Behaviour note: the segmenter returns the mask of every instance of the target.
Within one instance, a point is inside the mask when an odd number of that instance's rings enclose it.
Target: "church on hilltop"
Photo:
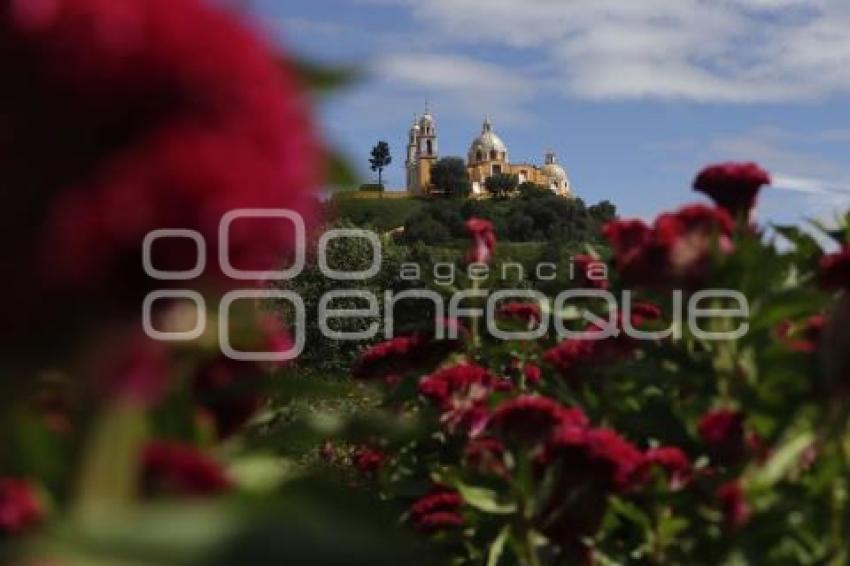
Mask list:
[[[517,175],[520,184],[530,182],[547,187],[559,196],[572,197],[572,190],[566,172],[557,162],[555,153],[550,151],[546,153],[543,167],[528,163],[510,163],[507,146],[494,131],[490,119],[485,119],[480,133],[472,142],[467,155],[467,168],[471,184],[471,197],[486,197],[485,180],[493,175],[504,174]],[[416,196],[423,196],[436,193],[431,183],[431,169],[439,157],[437,132],[434,117],[426,107],[425,114],[415,119],[409,133],[406,158],[406,188],[409,193]]]

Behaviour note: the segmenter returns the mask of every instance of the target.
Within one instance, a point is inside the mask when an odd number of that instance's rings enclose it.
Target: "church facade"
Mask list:
[[[485,186],[486,179],[494,175],[503,174],[517,175],[520,184],[530,182],[547,187],[559,196],[572,197],[572,189],[566,171],[558,163],[554,152],[546,152],[543,166],[527,163],[511,163],[506,145],[495,132],[489,119],[485,119],[481,133],[473,139],[467,154],[467,169],[471,184],[471,197],[482,198],[488,196]],[[406,159],[406,186],[409,193],[416,196],[427,196],[437,192],[431,183],[431,169],[438,159],[438,140],[434,116],[426,109],[422,117],[417,117],[409,131]]]

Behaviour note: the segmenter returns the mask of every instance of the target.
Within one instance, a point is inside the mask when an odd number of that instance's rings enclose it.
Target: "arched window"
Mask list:
[[[432,155],[433,153],[433,145],[432,140],[428,139],[426,143],[427,147],[427,153],[428,155]]]
[[[493,160],[496,160],[498,155],[496,150],[491,150],[490,154],[490,158]]]
[[[480,150],[479,149],[476,153],[476,160],[479,162],[483,161],[483,152]]]

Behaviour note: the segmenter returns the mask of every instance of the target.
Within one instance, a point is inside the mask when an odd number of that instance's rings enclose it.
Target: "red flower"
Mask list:
[[[257,363],[233,360],[224,356],[219,356],[200,368],[193,379],[192,387],[196,403],[212,422],[219,438],[225,438],[238,431],[258,411],[264,399],[259,391],[260,381],[266,374]]]
[[[567,426],[559,429],[537,460],[539,472],[550,475],[553,485],[550,497],[543,504],[536,520],[539,529],[550,538],[571,551],[580,551],[584,548],[582,538],[593,534],[600,526],[605,513],[607,497],[610,493],[627,491],[637,486],[641,479],[640,473],[643,466],[643,457],[640,451],[612,430]]]
[[[825,316],[821,314],[817,314],[808,318],[802,326],[798,328],[787,320],[779,324],[776,330],[780,342],[790,350],[795,352],[806,353],[811,353],[816,351],[822,334],[827,324],[827,320]]]
[[[541,381],[542,376],[542,372],[541,368],[537,365],[532,363],[526,363],[523,368],[523,374],[527,383],[532,385],[537,384]]]
[[[44,287],[91,291],[84,296],[93,301],[114,300],[119,292],[160,286],[142,272],[142,240],[158,228],[196,229],[206,241],[208,266],[218,265],[218,225],[223,213],[242,208],[286,208],[303,214],[310,224],[315,206],[313,192],[321,185],[322,155],[306,96],[292,68],[228,11],[197,0],[52,0],[45,2],[9,1],[0,14],[0,61],[5,85],[0,111],[0,168],[3,187],[16,187],[4,204],[9,213],[1,240],[15,244],[0,247],[1,264],[15,266],[20,276],[3,278],[4,295],[20,297],[17,314],[26,323],[45,294]],[[235,266],[244,269],[275,269],[294,242],[292,226],[286,221],[240,220],[231,227],[228,252]],[[195,245],[184,238],[159,239],[153,248],[153,264],[159,269],[187,269],[195,264]],[[218,279],[223,284],[245,286],[242,282]],[[137,295],[124,299],[137,309]]]
[[[468,263],[488,263],[492,256],[496,245],[496,239],[493,230],[493,226],[491,222],[478,218],[470,218],[466,223],[466,228],[473,240],[472,246],[469,250],[466,257]]]
[[[544,353],[544,361],[555,367],[563,377],[573,385],[577,385],[576,380],[580,369],[605,366],[628,358],[633,355],[636,345],[635,341],[622,330],[622,321],[617,319],[616,327],[618,334],[605,338],[599,335],[604,329],[591,323],[583,331],[589,334],[597,334],[597,340],[589,337],[565,339]],[[641,318],[632,316],[633,325],[641,322]]]
[[[726,163],[708,167],[699,173],[694,182],[694,189],[711,197],[718,206],[726,210],[734,217],[743,215],[748,216],[750,212],[755,206],[758,194],[762,186],[771,184],[771,179],[767,173],[754,163]]]
[[[495,379],[485,368],[472,364],[465,363],[439,370],[423,378],[419,384],[419,393],[428,399],[441,410],[441,423],[452,433],[462,430],[468,431],[472,437],[479,433],[486,422],[488,413],[486,405],[486,401],[495,383]]]
[[[742,527],[748,520],[750,516],[750,508],[746,500],[740,480],[732,480],[720,486],[715,493],[715,497],[718,501],[722,510],[725,522],[730,528],[735,529]]]
[[[488,429],[497,437],[518,442],[522,444],[540,444],[547,441],[552,433],[560,427],[586,427],[588,423],[587,417],[579,408],[566,407],[551,398],[533,395],[524,395],[504,402],[495,409],[488,424]]]
[[[577,277],[575,283],[580,287],[605,290],[609,288],[609,282],[607,278],[607,265],[594,256],[584,254],[573,256],[572,260],[575,264]]]
[[[820,260],[819,264],[818,279],[819,284],[824,290],[850,289],[850,246],[844,246],[841,251],[833,254],[824,255]]]
[[[417,500],[410,508],[410,517],[416,529],[425,533],[431,533],[441,530],[454,528],[462,526],[463,519],[459,512],[464,500],[456,491],[438,490]]]
[[[229,491],[232,487],[232,483],[218,463],[192,446],[164,440],[156,440],[148,443],[142,454],[142,472],[144,491],[149,494],[161,494],[187,496],[207,496]]]
[[[685,486],[690,482],[693,472],[691,463],[686,454],[680,448],[669,446],[664,446],[648,450],[644,455],[644,466],[647,472],[657,466],[665,472],[668,478],[670,488],[675,490]]]
[[[526,323],[530,326],[540,322],[542,315],[540,305],[536,303],[509,302],[500,306],[497,312],[498,317],[504,319],[513,319]]]
[[[705,279],[710,269],[710,254],[715,246],[723,253],[730,253],[734,247],[730,237],[734,228],[734,222],[725,210],[699,205],[689,205],[674,213],[666,213],[659,216],[651,229],[640,221],[612,221],[605,226],[604,233],[614,249],[616,266],[624,281],[633,285],[654,287],[664,287],[679,283],[695,286]]]
[[[44,511],[41,503],[35,491],[29,481],[22,479],[5,477],[0,479],[0,535],[19,535],[27,531],[42,521],[44,517]]]
[[[384,465],[387,457],[385,453],[379,450],[366,447],[360,447],[355,452],[353,456],[353,462],[356,469],[362,474],[373,477],[378,474],[381,469]]]
[[[415,333],[408,336],[399,336],[387,341],[376,344],[364,350],[352,368],[352,376],[359,379],[367,379],[401,374],[416,368],[431,366],[441,361],[451,352],[459,348],[463,342],[456,340],[437,340],[425,333]]]
[[[634,326],[640,326],[647,320],[658,320],[662,318],[663,314],[659,306],[646,301],[638,301],[632,304],[631,303],[630,313],[631,321]]]
[[[561,458],[571,469],[569,475],[581,475],[584,480],[598,482],[607,489],[618,491],[626,491],[636,486],[640,479],[640,472],[644,462],[642,453],[613,430],[604,428],[587,428],[579,426],[565,426],[556,431],[540,461],[543,465],[550,465]]]
[[[708,412],[699,419],[698,426],[698,433],[705,444],[712,459],[723,465],[733,465],[740,462],[746,457],[748,450],[744,421],[744,417],[742,413],[726,409],[717,409]]]

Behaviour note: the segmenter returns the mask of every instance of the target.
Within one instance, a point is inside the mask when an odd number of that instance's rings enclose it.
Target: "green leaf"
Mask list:
[[[799,460],[804,451],[812,444],[814,438],[811,433],[803,433],[786,442],[776,449],[765,464],[753,475],[750,485],[756,488],[768,488],[780,481]]]
[[[500,559],[503,553],[504,548],[510,532],[510,525],[505,525],[500,531],[498,535],[490,545],[489,548],[487,558],[487,566],[497,566]]]
[[[454,486],[461,495],[466,503],[475,508],[488,514],[505,515],[516,513],[516,507],[515,503],[504,503],[499,501],[499,493],[494,490],[480,487],[467,485],[459,481],[455,481]]]

